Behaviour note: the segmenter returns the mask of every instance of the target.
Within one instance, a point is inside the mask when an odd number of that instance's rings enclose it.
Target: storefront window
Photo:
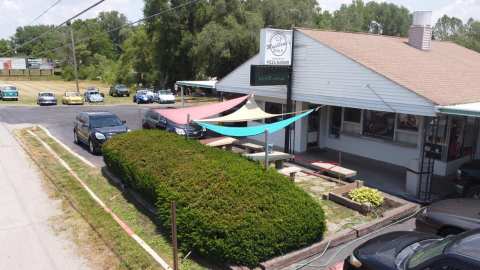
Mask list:
[[[374,111],[364,111],[364,130],[363,132],[365,136],[393,140],[394,135],[395,123],[395,113],[384,112]]]
[[[342,123],[342,108],[340,107],[331,107],[330,112],[330,135],[331,135],[337,138],[339,137]]]
[[[398,114],[398,119],[397,128],[401,130],[411,131],[418,132],[420,123],[420,117],[418,116],[407,114]]]
[[[272,114],[282,114],[283,112],[283,105],[279,103],[265,102],[265,112]],[[274,123],[282,120],[284,118],[281,116],[277,116],[279,117],[276,117],[265,119],[265,123],[269,124],[270,123]]]
[[[358,109],[350,108],[346,108],[344,109],[344,113],[343,132],[344,132],[348,134],[356,134],[360,135],[361,133],[361,124],[362,110]]]

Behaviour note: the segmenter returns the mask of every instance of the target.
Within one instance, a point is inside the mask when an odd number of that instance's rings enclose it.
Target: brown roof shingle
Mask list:
[[[391,80],[439,105],[449,105],[476,102],[480,102],[480,54],[450,42],[433,41],[431,51],[422,51],[407,45],[407,39],[403,38],[357,33],[336,32],[306,29],[298,29],[298,30],[325,45]]]

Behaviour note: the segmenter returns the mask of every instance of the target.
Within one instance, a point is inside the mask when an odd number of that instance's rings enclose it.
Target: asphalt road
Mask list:
[[[104,165],[102,157],[91,155],[86,148],[73,143],[73,124],[75,116],[80,112],[85,111],[108,111],[117,114],[119,118],[126,121],[129,128],[133,130],[141,128],[141,121],[143,113],[153,105],[119,105],[117,106],[58,106],[50,107],[28,106],[10,106],[0,107],[0,121],[9,124],[40,124],[44,126],[56,137],[76,152],[83,156],[94,164],[100,167]],[[164,107],[167,105],[157,105],[154,107]]]
[[[10,124],[39,124],[43,125],[56,137],[68,146],[97,166],[104,166],[102,157],[91,155],[86,148],[73,143],[73,121],[75,116],[82,111],[109,111],[118,115],[121,119],[126,121],[129,128],[133,130],[141,128],[141,119],[144,111],[148,109],[150,105],[120,105],[116,106],[84,106],[30,107],[24,106],[0,108],[0,122],[4,122]],[[369,239],[376,235],[392,231],[409,231],[413,230],[415,226],[413,220],[410,220],[373,235],[367,238],[334,248],[330,249],[322,256],[315,256],[298,264],[293,265],[286,269],[305,269],[309,270],[314,269],[326,269],[326,265],[331,266],[343,261],[355,248]],[[160,107],[164,105],[158,105],[155,107]]]

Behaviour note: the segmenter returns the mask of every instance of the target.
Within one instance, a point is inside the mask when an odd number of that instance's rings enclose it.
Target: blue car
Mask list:
[[[0,88],[0,99],[5,101],[8,100],[18,101],[19,97],[19,93],[18,89],[14,86],[8,85],[1,85]]]
[[[134,96],[133,97],[133,102],[139,104],[153,103],[154,99],[154,95],[153,92],[147,89],[141,89],[143,90],[138,90]]]

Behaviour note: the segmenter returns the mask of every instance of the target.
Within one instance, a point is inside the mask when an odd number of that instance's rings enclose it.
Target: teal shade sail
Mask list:
[[[270,134],[274,133],[303,118],[307,116],[314,111],[313,109],[298,115],[278,122],[256,126],[246,127],[229,127],[217,125],[206,123],[200,121],[196,121],[197,124],[207,129],[226,136],[235,137],[246,137],[258,135],[264,133],[266,129]]]

